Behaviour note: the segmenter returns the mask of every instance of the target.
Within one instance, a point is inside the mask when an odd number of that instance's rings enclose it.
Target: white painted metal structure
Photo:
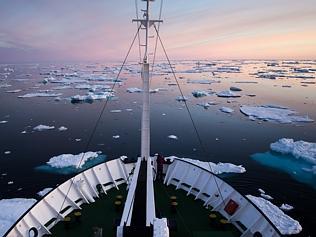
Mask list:
[[[187,195],[195,195],[195,200],[199,199],[204,201],[204,206],[220,213],[242,233],[241,237],[252,237],[255,232],[259,232],[264,237],[276,237],[281,235],[280,233],[267,217],[246,197],[242,195],[224,181],[212,173],[199,166],[180,159],[175,159],[172,164],[168,167],[164,182],[167,185],[173,184],[178,189],[182,189],[187,191]],[[224,209],[230,199],[236,202],[239,206],[237,210],[233,215],[229,215]]]
[[[78,174],[57,187],[46,195],[38,202],[25,214],[16,223],[7,233],[6,236],[11,237],[29,237],[32,230],[38,232],[38,236],[42,236],[45,234],[50,234],[50,229],[56,224],[73,211],[81,208],[80,206],[85,203],[87,204],[95,202],[95,199],[99,197],[98,187],[100,187],[103,193],[106,194],[110,189],[114,188],[119,189],[119,185],[123,183],[128,183],[129,179],[129,175],[135,164],[124,164],[121,159],[116,159],[98,165]]]

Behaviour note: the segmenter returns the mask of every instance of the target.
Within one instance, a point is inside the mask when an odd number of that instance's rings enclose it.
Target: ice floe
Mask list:
[[[233,113],[234,111],[234,110],[228,107],[221,107],[220,110],[221,111],[225,113]]]
[[[95,100],[99,100],[108,99],[114,96],[115,95],[111,92],[104,92],[92,93],[90,92],[86,95],[76,95],[71,97],[71,103],[79,103],[84,102],[91,103]]]
[[[188,97],[184,96],[179,96],[175,99],[179,102],[184,102],[188,100]]]
[[[168,138],[170,139],[177,140],[179,138],[175,135],[169,135]]]
[[[194,91],[193,90],[192,95],[197,98],[201,97],[208,96],[211,94],[205,91]]]
[[[281,139],[280,139],[276,142],[271,144],[270,146],[271,150],[284,154],[289,154],[297,158],[298,159],[302,159],[314,165],[316,165],[316,143],[309,142],[303,141],[295,141],[292,139],[287,138],[283,138]]]
[[[0,211],[1,209],[0,216],[0,236],[4,236],[4,235],[9,229],[18,219],[21,215],[27,211],[30,207],[34,205],[37,201],[34,199],[15,198],[13,199],[4,199],[0,200]]]
[[[266,199],[260,197],[256,197],[251,195],[247,195],[248,198],[266,215],[278,229],[283,235],[297,234],[301,232],[302,231],[302,227],[299,222],[287,215],[279,208]]]
[[[40,131],[51,130],[55,128],[54,126],[43,125],[39,125],[33,128],[34,131]]]
[[[38,196],[43,197],[44,196],[52,190],[54,189],[52,188],[44,188],[44,189],[38,192],[37,191],[37,195],[40,195]]]
[[[76,155],[70,154],[64,154],[52,157],[47,163],[50,166],[56,168],[62,168],[72,166],[70,167],[80,168],[89,160],[93,159],[99,156],[100,152],[94,152],[88,151],[90,152],[84,152]]]
[[[217,93],[216,95],[219,97],[229,97],[227,98],[232,97],[240,97],[242,96],[238,94],[234,92],[233,92],[230,90],[225,90],[227,91],[222,91]]]
[[[64,131],[68,130],[68,128],[64,126],[62,126],[57,129],[60,131]]]
[[[142,89],[136,88],[127,88],[127,92],[132,93],[141,93],[142,91]]]
[[[119,139],[120,137],[120,135],[115,135],[111,137],[113,137],[113,139]]]
[[[241,91],[243,90],[237,87],[232,86],[231,88],[230,86],[230,91]]]
[[[271,196],[264,193],[261,193],[260,196],[268,200],[272,200],[275,199]]]
[[[17,97],[20,98],[26,98],[41,97],[57,97],[63,95],[60,93],[44,93],[40,92],[38,93],[30,93],[23,95]]]
[[[188,79],[187,82],[189,84],[206,84],[219,83],[220,81],[211,80],[205,79],[199,79],[195,80],[191,79]]]
[[[231,173],[242,173],[246,172],[246,169],[241,165],[237,165],[229,163],[220,163],[222,162],[217,163],[201,161],[188,158],[178,158],[191,163],[210,171],[214,173],[214,174]],[[172,161],[173,160],[179,157],[173,156],[168,156],[170,157],[165,157],[166,161],[168,159]]]
[[[248,116],[253,120],[258,119],[266,121],[272,121],[282,123],[308,122],[312,122],[315,120],[313,120],[307,116],[308,115],[304,116],[296,115],[299,114],[295,111],[281,106],[272,105],[252,106],[243,105],[240,107],[240,111],[244,114]]]
[[[18,93],[22,91],[21,89],[17,89],[15,90],[11,90],[5,91],[8,93]]]
[[[294,209],[294,207],[288,204],[282,204],[280,207],[280,209],[285,211],[289,211],[293,209]]]

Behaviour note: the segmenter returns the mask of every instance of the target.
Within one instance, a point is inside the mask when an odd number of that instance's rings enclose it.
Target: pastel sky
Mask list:
[[[164,0],[163,9],[163,16],[164,22],[161,27],[161,36],[172,59],[316,59],[316,0],[199,0]],[[124,57],[137,27],[130,20],[135,17],[134,0],[0,0],[0,62],[80,61],[120,60]],[[137,47],[132,52],[131,58],[137,59]],[[154,11],[159,9],[160,0],[156,0]]]

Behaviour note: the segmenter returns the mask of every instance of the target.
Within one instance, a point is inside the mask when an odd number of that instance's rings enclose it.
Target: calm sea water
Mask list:
[[[188,104],[206,150],[205,153],[199,144],[187,112],[182,102],[177,102],[175,98],[180,95],[177,86],[171,85],[174,81],[165,63],[159,63],[158,74],[154,74],[151,80],[153,88],[166,88],[151,96],[151,154],[160,153],[166,156],[172,155],[216,162],[229,162],[242,165],[247,169],[247,173],[230,176],[226,180],[242,193],[259,196],[258,188],[264,189],[266,193],[274,197],[273,204],[288,203],[296,208],[287,214],[300,221],[303,227],[302,237],[316,235],[313,228],[316,224],[316,190],[310,185],[300,182],[284,171],[264,165],[251,158],[253,154],[269,151],[269,144],[283,137],[316,142],[316,123],[292,124],[283,124],[268,122],[251,121],[239,111],[239,105],[251,105],[274,104],[288,107],[316,120],[316,87],[315,83],[316,61],[285,62],[241,61],[220,61],[212,62],[183,61],[175,62],[174,66],[180,77],[179,81],[185,95],[189,97]],[[62,93],[60,102],[51,97],[17,98],[21,95],[47,90],[64,84],[50,83],[42,83],[43,79],[51,76],[58,80],[72,76],[70,80],[79,79],[72,74],[77,73],[81,79],[100,77],[113,78],[119,64],[91,63],[92,64],[8,65],[0,65],[0,121],[9,121],[0,125],[0,198],[27,197],[36,197],[36,192],[46,187],[53,187],[71,176],[44,172],[34,169],[44,164],[53,156],[68,153],[77,154],[85,150],[88,140],[105,100],[91,103],[71,104],[69,97],[79,94],[84,95],[88,91],[73,88],[81,83],[70,84],[68,89],[50,91],[47,93]],[[110,101],[89,147],[88,151],[102,151],[108,160],[124,155],[135,158],[140,152],[141,93],[126,93],[128,87],[141,87],[141,81],[136,73],[139,68],[138,64],[130,64],[121,76],[123,82],[115,88],[115,98]],[[232,85],[242,89],[240,98],[220,98],[214,95],[195,99],[190,92],[197,90],[212,92],[228,90]],[[34,132],[32,128],[40,124],[58,127],[65,126],[69,130],[61,132],[56,129],[42,132]],[[187,79],[212,79],[220,82],[211,84],[188,84]],[[196,104],[210,101],[218,103],[207,110]],[[227,106],[236,110],[231,114],[226,114],[218,110],[223,106]],[[239,68],[239,72],[227,72],[227,67]],[[105,84],[101,81],[89,81],[89,85],[98,84]],[[258,77],[266,74],[275,79],[267,79]],[[176,135],[178,140],[167,139],[169,135]],[[23,91],[15,93],[6,92],[19,89]],[[112,113],[111,110],[121,110],[121,113]],[[119,135],[120,139],[113,139],[113,135]],[[309,69],[300,71],[296,69]],[[4,153],[11,150],[10,154]]]

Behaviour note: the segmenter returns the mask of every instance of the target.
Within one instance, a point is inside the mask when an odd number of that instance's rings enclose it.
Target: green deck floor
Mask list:
[[[219,230],[211,225],[208,218],[210,211],[204,208],[201,201],[195,201],[192,195],[186,196],[185,192],[181,190],[176,190],[171,185],[167,187],[162,184],[155,183],[155,198],[157,213],[164,217],[175,220],[177,227],[177,231],[172,231],[170,234],[171,237],[204,237],[208,236],[229,237],[240,236],[239,232],[231,225],[225,230]],[[120,190],[111,189],[106,196],[89,205],[82,205],[82,217],[80,222],[76,222],[72,214],[71,213],[72,220],[67,230],[63,222],[59,222],[56,226],[51,229],[53,236],[65,236],[69,237],[76,236],[86,236],[88,237],[93,236],[93,227],[101,227],[103,230],[103,237],[114,237],[116,233],[114,226],[114,223],[116,219],[120,218],[122,212],[117,212],[114,206],[114,202],[117,195],[122,195],[125,200],[127,194],[125,185],[120,185]],[[170,210],[170,196],[177,196],[178,207],[175,213]]]

